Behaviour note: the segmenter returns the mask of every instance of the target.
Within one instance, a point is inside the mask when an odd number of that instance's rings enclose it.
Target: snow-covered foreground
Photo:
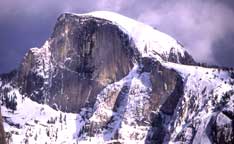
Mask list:
[[[70,113],[66,113],[59,111],[57,111],[46,105],[39,104],[26,97],[25,98],[19,93],[17,89],[12,89],[11,94],[15,93],[17,101],[17,110],[13,112],[11,109],[8,109],[4,106],[2,106],[2,114],[5,120],[4,125],[5,131],[11,133],[12,135],[9,142],[16,144],[25,143],[35,144],[50,143],[76,143],[77,139],[77,134],[79,133],[80,129],[84,124],[81,117],[77,114]]]
[[[4,119],[4,127],[7,134],[7,138],[11,144],[23,144],[27,143],[32,144],[40,144],[44,143],[51,144],[78,144],[101,144],[106,143],[121,142],[125,143],[130,142],[139,143],[143,143],[143,141],[139,141],[128,139],[122,140],[111,140],[113,133],[111,129],[110,131],[106,130],[105,132],[91,137],[82,135],[84,136],[79,135],[80,131],[85,123],[80,115],[78,114],[61,112],[51,108],[47,105],[39,104],[24,96],[19,93],[18,89],[13,89],[10,84],[5,85],[12,91],[8,94],[16,96],[17,107],[15,111],[9,109],[4,106],[1,107],[2,115]],[[136,130],[129,126],[123,124],[121,130],[124,133],[128,135],[130,131]],[[129,76],[117,83],[119,84],[123,84],[129,80],[129,77],[133,78],[134,75],[130,74]],[[119,129],[118,125],[115,130]],[[117,123],[120,121],[114,121]],[[144,133],[148,131],[142,131]],[[92,120],[93,118],[89,119]]]
[[[94,111],[93,115],[89,120],[92,122],[103,122],[111,117],[114,117],[114,121],[108,125],[109,128],[93,136],[81,135],[79,133],[85,123],[81,116],[78,114],[61,112],[43,104],[39,104],[24,96],[19,93],[18,89],[13,89],[9,83],[3,87],[7,87],[12,90],[8,95],[16,95],[17,105],[17,110],[13,111],[2,105],[2,114],[5,120],[4,125],[6,132],[11,133],[11,143],[39,143],[37,144],[46,143],[101,143],[109,143],[117,141],[125,143],[127,142],[144,143],[144,137],[141,141],[131,140],[129,137],[130,134],[137,131],[145,137],[148,130],[149,130],[149,126],[143,127],[138,127],[137,125],[131,126],[125,123],[135,123],[134,121],[142,118],[134,113],[134,109],[143,106],[147,101],[142,99],[147,98],[151,90],[151,86],[147,73],[139,75],[138,70],[138,66],[135,66],[128,76],[119,81],[107,86],[97,97],[97,101],[94,107]],[[175,123],[171,128],[174,130],[171,136],[171,142],[174,141],[177,135],[185,130],[189,125],[195,121],[201,121],[199,130],[201,134],[199,135],[204,141],[208,138],[204,131],[217,106],[221,103],[226,92],[230,91],[234,88],[230,84],[230,76],[228,72],[220,71],[216,69],[199,67],[197,66],[189,66],[167,62],[162,64],[167,68],[176,70],[183,78],[185,83],[184,92],[185,93],[177,107],[174,119]],[[119,108],[117,112],[112,112],[113,107],[108,107],[104,100],[111,99],[107,97],[109,91],[117,90],[122,88],[125,86],[129,88],[129,92],[125,94],[127,99],[123,98],[122,103],[126,103],[128,107]],[[115,140],[112,139],[116,129],[123,139]],[[183,114],[179,113],[182,108]],[[194,138],[199,138],[198,136]],[[124,117],[125,122],[123,120]]]

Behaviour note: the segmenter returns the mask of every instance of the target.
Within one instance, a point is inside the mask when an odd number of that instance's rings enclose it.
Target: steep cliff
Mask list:
[[[88,17],[77,17],[70,14],[65,14],[59,17],[53,33],[51,37],[41,49],[34,48],[28,52],[23,61],[19,73],[19,86],[22,86],[22,93],[24,93],[32,99],[40,103],[47,103],[52,106],[54,104],[58,105],[60,110],[71,112],[77,112],[86,105],[91,105],[95,102],[96,96],[106,85],[112,83],[117,80],[119,80],[127,74],[133,66],[133,52],[130,48],[130,42],[127,35],[122,32],[117,26],[112,24],[108,21],[96,18]]]
[[[18,83],[22,88],[21,93],[40,103],[46,103],[50,105],[58,105],[60,110],[71,112],[77,112],[86,105],[93,105],[97,95],[103,88],[109,84],[119,80],[128,74],[132,68],[134,62],[139,62],[142,54],[147,53],[138,51],[134,42],[134,37],[130,37],[121,28],[112,21],[92,16],[86,16],[70,14],[63,14],[58,19],[52,35],[42,48],[33,48],[27,53],[23,61],[19,70]],[[157,55],[161,57],[165,60],[176,62],[193,63],[191,56],[189,56],[185,50],[180,50],[179,44],[175,45],[179,48],[174,48],[172,43],[170,48],[168,48],[160,53],[150,47],[151,42],[157,43],[157,41],[149,41],[148,45],[145,41],[144,51],[149,51],[150,54]],[[168,41],[168,43],[173,41]]]
[[[41,143],[45,142],[56,143],[88,143],[112,143],[116,142],[123,143],[131,142],[138,143],[232,143],[234,139],[233,124],[234,106],[233,71],[219,69],[199,67],[185,49],[175,40],[169,36],[151,27],[115,13],[102,11],[85,14],[64,13],[58,19],[51,37],[45,43],[41,48],[32,48],[25,56],[19,69],[8,74],[0,76],[0,91],[3,111],[4,123],[12,138],[12,143]]]

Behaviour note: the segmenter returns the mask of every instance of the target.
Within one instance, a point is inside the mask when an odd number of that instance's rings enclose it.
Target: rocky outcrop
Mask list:
[[[226,93],[227,98],[224,102],[225,104],[223,109],[217,114],[213,120],[211,128],[212,133],[211,136],[213,140],[214,143],[218,143],[229,144],[234,143],[234,102],[233,91]]]
[[[213,133],[214,143],[221,143],[226,144],[233,143],[234,141],[234,133],[233,129],[234,125],[233,125],[234,123],[233,118],[229,118],[229,117],[222,113],[221,113],[219,114],[218,114],[214,123],[213,124]]]
[[[171,48],[170,53],[168,59],[164,58],[164,60],[168,60],[167,61],[176,63],[180,62],[182,64],[191,65],[195,65],[197,64],[194,60],[191,55],[189,55],[187,51],[184,52],[184,56],[182,58],[181,54],[177,54],[175,51],[175,48]]]

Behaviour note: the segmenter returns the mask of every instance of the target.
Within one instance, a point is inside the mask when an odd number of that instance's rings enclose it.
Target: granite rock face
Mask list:
[[[50,105],[57,105],[61,110],[71,112],[77,112],[86,105],[91,105],[95,102],[96,96],[105,86],[118,80],[127,75],[133,66],[133,51],[129,48],[131,45],[127,35],[122,32],[118,27],[105,20],[86,17],[75,17],[69,14],[65,14],[59,17],[53,33],[46,46],[41,50],[37,49],[29,51],[24,60],[20,69],[19,76],[19,85],[23,85],[22,92],[36,101],[42,103],[47,103]],[[41,71],[37,72],[39,68]]]

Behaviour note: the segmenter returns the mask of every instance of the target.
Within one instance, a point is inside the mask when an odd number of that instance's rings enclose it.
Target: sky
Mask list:
[[[51,34],[57,18],[61,13],[66,12],[84,13],[93,11],[102,10],[114,11],[139,21],[143,22],[152,26],[163,32],[167,33],[182,43],[196,61],[225,66],[234,67],[234,0],[32,0],[0,0],[0,73],[4,73],[18,67],[26,52],[33,47],[41,47]]]

